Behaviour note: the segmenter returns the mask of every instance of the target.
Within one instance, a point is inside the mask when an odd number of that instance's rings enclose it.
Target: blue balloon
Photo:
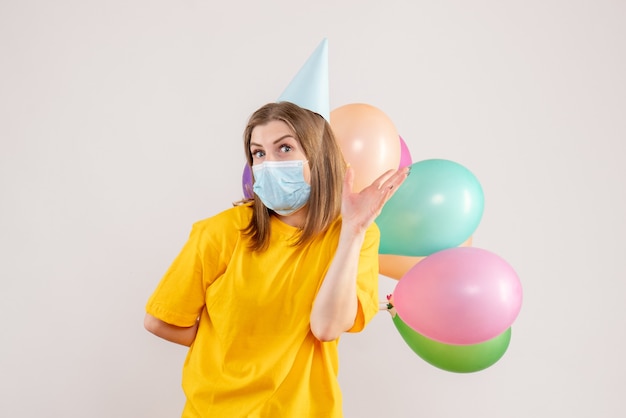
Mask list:
[[[410,167],[410,175],[386,204],[376,220],[381,234],[379,253],[409,256],[426,256],[444,249],[459,246],[473,235],[482,217],[484,205],[484,197],[481,185],[473,174],[465,167],[452,161],[441,159],[431,159],[413,163]]]

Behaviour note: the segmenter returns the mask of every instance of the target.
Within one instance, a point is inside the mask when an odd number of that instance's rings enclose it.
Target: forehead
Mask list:
[[[251,133],[251,142],[260,145],[268,145],[280,139],[290,140],[297,140],[295,134],[291,128],[283,121],[274,120],[264,124],[255,126]]]

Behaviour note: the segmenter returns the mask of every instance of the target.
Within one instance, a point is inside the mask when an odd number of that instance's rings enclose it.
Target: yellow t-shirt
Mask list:
[[[206,220],[194,224],[188,241],[159,284],[147,304],[147,312],[168,323],[179,326],[192,326],[200,316],[197,336],[188,353],[183,369],[183,387],[187,400],[182,417],[342,417],[342,399],[337,380],[338,366],[337,341],[322,343],[311,333],[309,319],[313,301],[336,250],[341,223],[338,219],[327,231],[308,244],[296,247],[291,245],[296,229],[272,217],[269,249],[262,252],[251,252],[248,247],[249,241],[240,231],[248,225],[252,210],[245,205],[234,207]],[[356,320],[351,332],[360,331],[378,311],[378,228],[373,224],[368,230],[361,252],[357,279],[359,308]]]

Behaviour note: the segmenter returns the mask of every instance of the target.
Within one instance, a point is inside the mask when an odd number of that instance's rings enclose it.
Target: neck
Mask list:
[[[287,224],[293,227],[299,228],[303,228],[306,218],[308,212],[308,208],[306,204],[305,206],[293,213],[289,215],[280,215],[276,213],[275,214],[282,222]]]

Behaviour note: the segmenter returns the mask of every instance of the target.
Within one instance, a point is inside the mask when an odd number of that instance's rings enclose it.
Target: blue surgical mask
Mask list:
[[[289,215],[301,208],[307,203],[310,195],[310,185],[304,180],[304,164],[308,161],[298,160],[290,161],[266,161],[260,164],[251,166],[255,179],[253,187],[254,192],[261,200],[266,207],[281,215]]]

